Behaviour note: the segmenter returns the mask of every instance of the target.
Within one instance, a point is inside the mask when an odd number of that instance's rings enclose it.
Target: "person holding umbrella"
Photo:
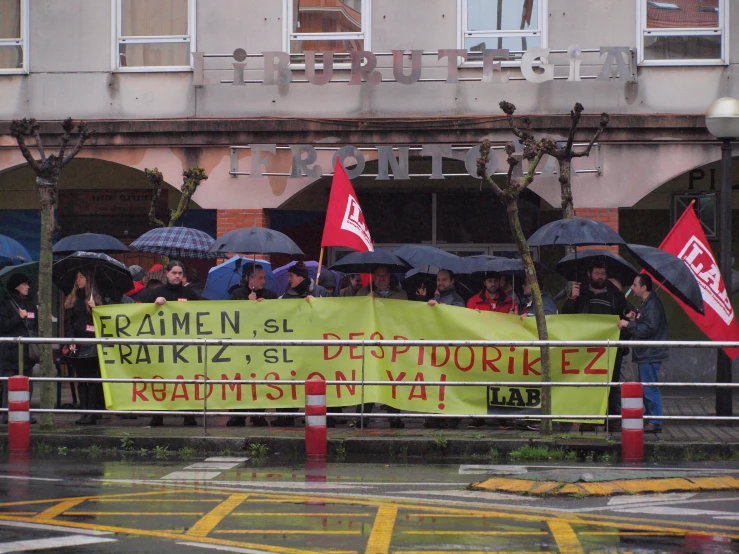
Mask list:
[[[401,289],[396,289],[391,287],[391,274],[388,267],[384,265],[378,265],[373,268],[373,278],[372,283],[359,289],[354,296],[360,297],[367,296],[375,298],[381,298],[403,300],[407,300],[407,294]]]
[[[451,306],[465,307],[466,305],[461,296],[456,292],[454,275],[453,271],[446,269],[440,269],[437,274],[437,288],[434,297],[427,301],[429,306],[434,306],[438,304],[453,305]],[[424,283],[417,291],[417,299],[422,301],[426,299],[427,291]]]
[[[623,330],[628,330],[635,340],[650,341],[667,341],[668,337],[665,310],[657,295],[653,293],[653,283],[651,277],[646,274],[639,274],[634,279],[631,290],[643,301],[637,311],[630,310],[626,315],[627,320],[619,321],[618,326]],[[638,365],[640,382],[658,382],[661,363],[669,358],[669,349],[662,347],[633,347],[632,361]],[[658,387],[643,387],[644,403],[644,417],[652,416],[648,424],[644,426],[644,432],[653,433],[661,433],[662,427],[660,417],[662,413],[661,395]]]
[[[100,294],[93,286],[90,277],[82,271],[78,271],[71,292],[66,297],[64,301],[65,314],[64,318],[65,336],[72,338],[95,338],[92,314],[92,308],[103,303]],[[96,346],[91,344],[81,345],[71,344],[64,350],[76,377],[89,379],[101,377],[97,350]],[[99,399],[102,395],[102,387],[100,383],[77,382],[81,410],[88,410],[98,409]],[[83,414],[75,423],[82,425],[94,425],[99,418],[97,414]]]
[[[9,278],[6,288],[7,296],[0,305],[0,335],[8,337],[26,337],[33,336],[37,331],[36,307],[29,295],[30,280],[24,273],[15,273]],[[0,373],[4,378],[19,374],[19,350],[16,345],[4,344],[0,349]],[[29,372],[34,365],[29,355],[29,345],[24,345],[23,351],[25,372]],[[2,391],[2,406],[7,407],[8,394],[6,385],[0,384]],[[8,415],[6,411],[3,415],[3,423],[8,423]],[[29,383],[29,392],[32,396],[32,383]],[[35,418],[31,418],[31,424],[36,422]]]
[[[362,281],[361,274],[354,273],[346,276],[348,283],[345,287],[340,289],[339,297],[351,297],[356,295],[358,291],[362,288]]]
[[[185,270],[184,263],[174,260],[169,262],[166,269],[166,283],[156,288],[151,291],[151,296],[154,300],[153,303],[160,306],[169,301],[196,301],[202,298],[191,288],[183,286],[183,278]],[[163,425],[163,415],[158,415],[151,418],[149,425],[154,427]],[[186,426],[197,426],[197,422],[194,416],[184,416],[184,420],[183,424]]]
[[[309,270],[305,263],[299,261],[288,269],[288,281],[289,289],[279,298],[286,299],[304,298],[309,301],[315,297],[324,297],[329,296],[328,291],[323,287],[316,284],[309,274]]]

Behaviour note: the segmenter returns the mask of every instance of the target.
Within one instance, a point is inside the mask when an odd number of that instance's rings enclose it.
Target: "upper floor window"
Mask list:
[[[641,27],[641,47],[639,53],[639,62],[644,65],[711,65],[728,63],[725,27],[727,0],[638,0],[639,4]]]
[[[546,28],[547,0],[459,0],[462,23],[462,43],[461,47],[469,51],[481,51],[487,49],[508,49],[512,60],[520,60],[523,52],[531,48],[547,48]]]
[[[286,0],[287,13],[286,20],[288,25],[286,50],[292,54],[298,54],[307,51],[331,51],[337,53],[366,50],[370,49],[369,30],[370,0]],[[348,58],[336,57],[336,61],[348,61]],[[298,64],[303,59],[297,59]]]
[[[0,74],[13,73],[28,73],[28,0],[0,0]]]
[[[114,55],[114,68],[118,70],[143,71],[175,71],[190,70],[192,66],[192,53],[195,48],[195,0],[113,0],[115,4],[115,31],[116,41]]]

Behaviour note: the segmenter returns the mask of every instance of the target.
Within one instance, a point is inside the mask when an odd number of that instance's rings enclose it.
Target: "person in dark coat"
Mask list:
[[[315,297],[325,297],[329,295],[325,288],[316,284],[310,276],[307,267],[301,260],[288,269],[288,281],[289,289],[279,298],[288,299],[304,298],[310,300]]]
[[[166,277],[167,283],[155,288],[151,292],[151,297],[156,305],[163,305],[169,301],[196,301],[202,299],[192,288],[186,287],[182,283],[185,267],[183,263],[175,260],[170,261],[166,269]],[[151,418],[149,425],[153,427],[163,425],[163,415],[156,415]],[[194,416],[184,416],[184,420],[183,424],[186,426],[197,426],[197,422]]]
[[[641,299],[642,303],[637,311],[631,311],[626,314],[627,320],[622,320],[618,322],[619,328],[629,330],[634,340],[647,341],[668,341],[666,316],[662,303],[653,291],[653,283],[651,277],[645,274],[639,274],[635,278],[631,288],[635,295]],[[640,382],[659,382],[659,370],[662,362],[669,359],[669,350],[664,347],[633,347],[632,361],[638,365]],[[644,432],[659,433],[662,429],[660,417],[662,413],[662,405],[659,387],[643,387],[644,411],[644,418],[649,419],[649,423],[644,426]]]
[[[265,288],[266,280],[266,274],[262,265],[251,263],[244,265],[242,272],[242,277],[239,286],[231,291],[231,300],[250,300],[258,302],[265,300],[278,299],[278,295],[272,290]],[[232,427],[244,427],[246,422],[246,417],[242,416],[231,416],[225,425]],[[261,427],[269,425],[266,418],[262,416],[251,416],[252,425]],[[265,411],[263,410],[252,410],[255,411]]]
[[[332,272],[327,270],[321,274],[318,280],[318,285],[323,287],[327,292],[329,297],[338,296],[337,291],[337,283],[336,276]]]
[[[131,299],[135,303],[146,303],[150,302],[149,296],[150,292],[146,287],[144,280],[147,275],[146,271],[139,265],[133,265],[128,268],[134,283],[134,288],[126,293],[125,296]]]
[[[203,295],[203,291],[200,286],[199,275],[195,268],[189,267],[191,268],[187,268],[183,276],[183,286],[191,289],[202,299]]]
[[[360,274],[352,274],[344,277],[347,282],[345,286],[340,289],[339,296],[342,297],[350,297],[355,296],[362,287],[362,279]]]
[[[65,311],[64,320],[65,338],[95,338],[95,334],[92,316],[92,308],[103,303],[99,294],[93,287],[88,275],[78,271],[73,289],[65,299],[64,304]],[[76,377],[92,379],[101,377],[96,345],[79,345],[71,344],[68,348],[68,358]],[[102,394],[102,387],[100,383],[77,382],[77,387],[81,410],[96,410],[100,404],[99,398]],[[100,416],[92,414],[83,414],[75,423],[83,425],[95,424]]]
[[[435,296],[427,301],[428,305],[433,306],[440,304],[450,305],[460,307],[466,307],[466,304],[460,295],[456,292],[455,285],[455,278],[454,274],[451,270],[441,269],[437,274],[437,287]],[[417,300],[425,300],[427,291],[424,285],[417,290]]]
[[[30,280],[25,274],[17,273],[10,277],[6,286],[7,294],[0,305],[0,335],[7,337],[28,337],[37,332],[37,307],[29,296]],[[0,373],[4,378],[19,374],[19,348],[13,344],[2,344],[0,348]],[[24,344],[23,353],[23,360],[24,374],[29,375],[34,364],[29,356],[29,346]],[[2,394],[2,406],[7,408],[7,382],[0,382],[0,387]],[[3,422],[7,424],[8,416],[6,411],[3,415]],[[32,383],[29,383],[29,392],[32,396]],[[31,417],[31,423],[36,423],[35,419]]]

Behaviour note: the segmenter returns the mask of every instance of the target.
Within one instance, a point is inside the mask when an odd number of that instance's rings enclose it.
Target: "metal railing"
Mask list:
[[[691,342],[669,341],[597,341],[577,340],[573,341],[447,340],[334,340],[304,339],[300,340],[264,339],[176,339],[0,337],[0,344],[15,344],[21,350],[24,344],[69,345],[91,344],[106,347],[117,345],[183,345],[202,346],[205,350],[203,356],[203,379],[90,378],[70,377],[29,377],[30,382],[83,383],[131,383],[197,385],[286,385],[305,386],[305,380],[229,379],[208,379],[208,347],[221,346],[318,347],[361,347],[362,378],[358,380],[326,380],[327,385],[360,387],[360,412],[327,413],[328,418],[358,418],[363,431],[365,419],[420,418],[507,420],[603,420],[607,422],[621,420],[621,415],[587,414],[554,414],[550,415],[517,413],[507,414],[446,414],[409,412],[397,413],[364,413],[364,388],[369,386],[418,387],[418,381],[381,381],[364,379],[365,349],[369,347],[529,347],[533,348],[606,347],[610,368],[610,349],[618,347],[705,348],[739,348],[739,342],[695,341]],[[111,410],[55,409],[34,408],[31,413],[71,414],[203,416],[203,432],[207,435],[207,416],[262,417],[266,416],[299,417],[304,416],[303,411],[278,412],[209,410],[207,404],[208,394],[203,394],[203,410]],[[492,387],[496,386],[538,388],[594,387],[605,388],[621,386],[618,382],[459,381],[422,381],[423,387]],[[676,382],[643,382],[644,387],[675,388],[739,388],[739,383]],[[659,420],[734,422],[739,421],[739,416],[660,415]],[[0,384],[10,378],[0,377]],[[0,412],[7,412],[7,408],[1,408]]]

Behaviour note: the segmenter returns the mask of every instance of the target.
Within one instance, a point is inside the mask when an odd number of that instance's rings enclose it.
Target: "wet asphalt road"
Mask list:
[[[252,461],[234,455],[186,460],[151,460],[133,455],[127,460],[76,459],[65,456],[32,460],[0,454],[0,553],[21,551],[77,553],[190,552],[373,552],[431,553],[450,552],[619,552],[635,551],[708,552],[739,552],[739,492],[638,495],[609,498],[542,498],[465,490],[466,485],[498,469],[455,465],[399,465],[343,464],[292,466]],[[736,472],[736,465],[701,464],[699,468]],[[571,467],[596,474],[618,469],[583,465]],[[528,467],[528,471],[551,471],[551,466]]]

